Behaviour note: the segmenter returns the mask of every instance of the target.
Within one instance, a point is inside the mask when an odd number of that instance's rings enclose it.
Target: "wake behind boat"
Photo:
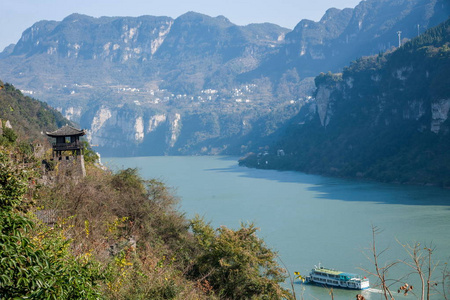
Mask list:
[[[349,289],[363,290],[369,288],[369,279],[356,274],[348,273],[322,267],[320,266],[312,269],[310,275],[305,278],[307,282],[316,284]]]

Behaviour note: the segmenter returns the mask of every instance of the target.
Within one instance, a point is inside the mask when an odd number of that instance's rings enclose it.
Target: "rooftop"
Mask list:
[[[320,268],[315,268],[314,271],[328,274],[333,275],[339,275],[343,273],[343,272],[331,269],[329,269],[322,267],[318,267]]]
[[[80,130],[68,125],[66,125],[53,132],[46,132],[47,135],[51,137],[56,137],[65,136],[63,137],[70,136],[82,136],[86,134],[85,130]]]

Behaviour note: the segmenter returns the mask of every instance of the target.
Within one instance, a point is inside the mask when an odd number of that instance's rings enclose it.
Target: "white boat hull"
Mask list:
[[[369,288],[369,282],[354,283],[352,282],[328,282],[325,280],[311,279],[307,276],[307,282],[310,283],[323,286],[336,287],[347,289],[364,290]]]
[[[307,282],[319,285],[333,287],[337,287],[346,289],[363,290],[370,288],[369,281],[366,277],[362,277],[358,275],[354,274],[346,273],[331,269],[328,269],[321,267],[312,269],[310,275],[306,277]]]

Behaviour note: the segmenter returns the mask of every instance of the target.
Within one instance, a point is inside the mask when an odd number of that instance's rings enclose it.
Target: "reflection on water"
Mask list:
[[[370,255],[369,247],[372,241],[372,225],[383,230],[377,237],[378,250],[387,249],[381,260],[406,259],[407,255],[398,242],[405,243],[420,242],[427,245],[433,244],[436,249],[434,256],[435,260],[449,261],[450,237],[450,191],[437,188],[381,184],[324,177],[294,172],[250,169],[237,166],[237,157],[140,157],[136,158],[107,158],[107,165],[115,167],[137,167],[144,178],[157,178],[174,188],[175,193],[181,198],[180,207],[190,217],[200,213],[215,226],[225,225],[236,229],[241,222],[254,222],[261,230],[259,234],[270,246],[278,251],[280,258],[291,272],[298,271],[305,275],[317,263],[344,271],[363,274],[362,269],[374,269],[365,255]],[[303,293],[306,299],[330,299],[329,291],[321,287],[295,284],[297,294]],[[335,299],[355,299],[355,291],[334,290]],[[373,291],[365,291],[367,299],[380,299],[378,294]],[[392,276],[398,276],[393,270]]]

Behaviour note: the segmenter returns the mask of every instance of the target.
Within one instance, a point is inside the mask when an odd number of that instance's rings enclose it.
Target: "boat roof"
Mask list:
[[[356,277],[359,275],[352,273],[348,273],[332,269],[324,268],[325,267],[320,267],[318,268],[314,268],[314,271],[318,272],[325,273],[332,275],[338,275],[352,277]]]
[[[343,272],[337,270],[325,268],[324,267],[321,267],[317,268],[312,269],[317,272],[328,273],[326,274],[337,275],[341,275]]]

